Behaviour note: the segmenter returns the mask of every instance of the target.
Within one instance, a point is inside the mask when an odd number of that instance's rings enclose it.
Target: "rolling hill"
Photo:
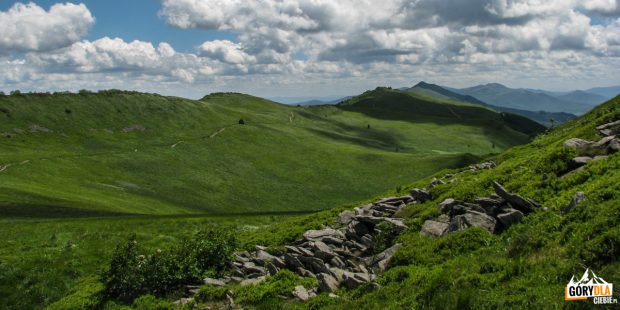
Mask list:
[[[490,153],[496,153],[514,145],[524,143],[543,128],[519,118],[507,117],[480,107],[426,101],[400,92],[378,90],[350,100],[347,106],[293,107],[242,94],[212,94],[198,101],[158,95],[116,91],[93,93],[24,94],[0,97],[2,145],[0,156],[0,214],[5,217],[79,217],[158,214],[229,214],[279,212],[307,212],[324,209],[392,188],[408,180],[417,179],[441,169],[466,164]],[[367,99],[373,96],[381,106],[368,108]]]

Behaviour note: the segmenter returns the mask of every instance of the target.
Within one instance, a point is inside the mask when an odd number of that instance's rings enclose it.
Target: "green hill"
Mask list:
[[[620,215],[620,153],[608,148],[608,156],[598,158],[575,170],[573,158],[581,154],[573,148],[566,146],[565,141],[575,138],[597,141],[608,135],[618,133],[619,125],[605,134],[599,133],[598,126],[620,121],[620,97],[616,97],[583,116],[537,138],[529,144],[512,148],[496,157],[497,167],[489,170],[474,170],[467,168],[442,171],[432,177],[447,181],[455,177],[456,181],[438,185],[430,191],[431,197],[426,203],[408,205],[399,215],[410,228],[393,242],[402,244],[395,254],[386,273],[375,281],[380,285],[374,287],[363,285],[353,290],[341,289],[335,292],[340,298],[329,298],[326,293],[298,306],[303,309],[527,309],[594,309],[598,307],[591,299],[583,301],[564,301],[565,288],[574,274],[578,279],[588,267],[609,283],[620,282],[620,225],[617,220]],[[467,202],[494,194],[493,181],[503,184],[508,191],[536,201],[540,206],[506,230],[492,234],[480,227],[474,227],[440,237],[425,236],[420,233],[423,223],[440,215],[439,204],[449,198]],[[293,221],[276,224],[265,230],[254,233],[250,244],[279,245],[284,240],[297,240],[305,229],[314,229],[333,223],[334,216],[324,212],[294,221],[308,224],[292,232],[288,229]],[[375,197],[407,195],[410,188],[425,188],[429,183],[430,177],[399,190]],[[261,306],[291,305],[266,298]]]
[[[492,111],[477,107],[424,101],[399,92],[378,90],[353,99],[348,106],[293,107],[242,94],[212,94],[199,101],[132,92],[110,91],[91,93],[25,94],[0,97],[0,145],[0,217],[72,217],[113,216],[127,214],[214,214],[315,211],[357,200],[425,176],[444,168],[462,166],[490,153],[498,153],[509,147],[527,142],[530,137],[543,129],[522,119],[508,118]],[[381,102],[381,106],[368,106],[373,95]]]

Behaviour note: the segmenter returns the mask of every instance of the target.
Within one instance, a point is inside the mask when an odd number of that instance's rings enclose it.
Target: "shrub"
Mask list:
[[[136,297],[146,294],[152,294],[159,297],[183,284],[199,281],[203,276],[221,273],[225,268],[236,246],[235,238],[231,233],[220,230],[212,229],[200,232],[189,238],[183,239],[180,244],[166,251],[158,250],[147,255],[141,254],[134,236],[130,237],[128,241],[117,246],[110,262],[110,267],[103,275],[103,281],[105,285],[105,293],[108,298],[113,298],[126,302],[132,302]]]
[[[158,299],[152,295],[145,295],[138,298],[133,302],[132,307],[138,310],[169,310],[174,309],[172,305],[168,302],[164,300]]]

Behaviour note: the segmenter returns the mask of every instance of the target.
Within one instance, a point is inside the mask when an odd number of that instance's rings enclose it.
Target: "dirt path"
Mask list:
[[[221,129],[214,133],[209,136],[209,138],[213,138],[225,130],[227,128],[221,128]]]

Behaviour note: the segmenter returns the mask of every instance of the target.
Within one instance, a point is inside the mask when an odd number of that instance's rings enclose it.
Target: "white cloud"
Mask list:
[[[199,54],[202,56],[209,57],[226,63],[235,64],[244,64],[254,62],[256,58],[246,53],[241,45],[227,40],[215,40],[213,41],[209,41],[204,43],[198,47]]]
[[[95,20],[88,9],[84,4],[55,4],[47,11],[33,3],[26,4],[16,3],[7,11],[0,11],[0,53],[34,51],[48,51],[68,46],[77,41],[88,32],[89,28],[94,24]]]

